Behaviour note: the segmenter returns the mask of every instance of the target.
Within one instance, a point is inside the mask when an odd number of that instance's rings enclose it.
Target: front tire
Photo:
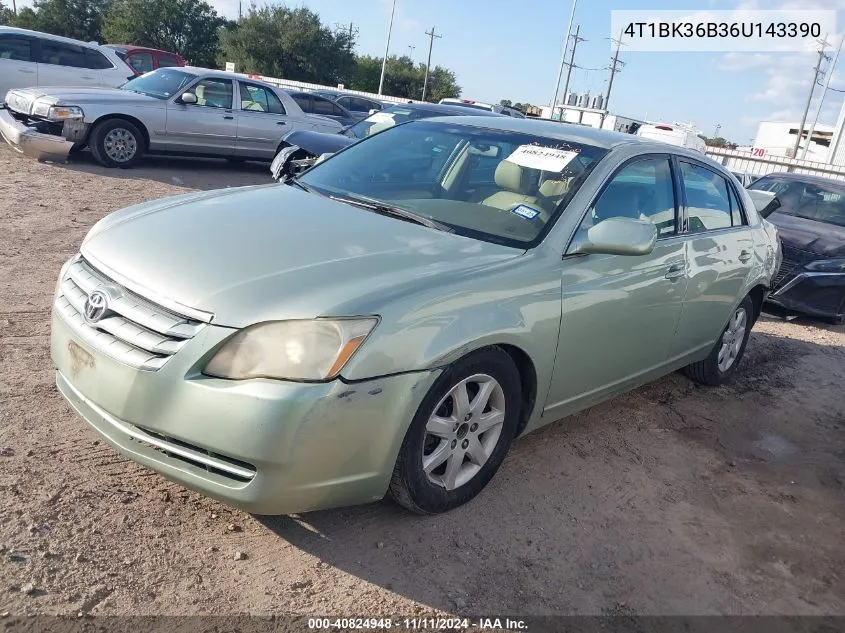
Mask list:
[[[92,131],[89,143],[93,156],[101,165],[111,168],[129,168],[135,165],[142,156],[145,148],[145,138],[136,125],[123,119],[108,119],[97,124]]]
[[[733,312],[729,321],[707,358],[686,367],[683,372],[694,382],[710,386],[719,386],[730,380],[737,368],[743,356],[754,320],[754,304],[750,296],[746,296],[737,308]]]
[[[485,487],[502,463],[518,426],[522,399],[519,373],[510,356],[501,349],[492,348],[472,354],[457,362],[439,377],[423,400],[405,436],[390,483],[389,494],[399,504],[418,514],[432,514],[448,511],[471,500]]]

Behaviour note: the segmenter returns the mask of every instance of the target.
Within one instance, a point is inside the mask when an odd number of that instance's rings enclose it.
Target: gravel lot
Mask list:
[[[158,159],[130,171],[104,170],[82,156],[69,165],[39,164],[0,147],[0,401],[0,611],[16,614],[162,614],[225,613],[369,615],[443,611],[477,615],[608,614],[845,614],[845,349],[845,329],[803,320],[788,322],[765,316],[756,326],[735,384],[716,389],[699,388],[676,374],[518,440],[493,483],[474,502],[446,515],[420,519],[389,503],[279,518],[253,517],[187,491],[117,455],[71,413],[56,392],[48,351],[50,303],[59,267],[73,253],[91,224],[110,211],[133,203],[191,189],[269,182],[267,166]]]

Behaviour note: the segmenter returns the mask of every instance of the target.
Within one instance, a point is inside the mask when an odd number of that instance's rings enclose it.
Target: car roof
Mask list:
[[[812,174],[804,174],[789,172],[775,172],[760,176],[759,178],[770,177],[776,177],[782,180],[787,180],[829,186],[833,185],[845,190],[845,182]]]
[[[130,50],[135,51],[146,51],[166,54],[181,57],[178,53],[161,49],[142,46],[119,44],[106,44],[107,47],[124,51]]]
[[[84,46],[91,48],[100,48],[99,42],[88,41],[90,42],[54,35],[49,33],[2,25],[0,28],[0,33],[16,34],[44,38],[56,41],[72,44]]]
[[[247,76],[241,74],[218,70],[185,65],[180,67],[169,67],[157,69],[152,72],[157,72],[160,70],[172,70],[190,73],[198,76],[223,78],[256,83],[272,88],[275,91],[280,91],[284,92],[284,89],[262,80],[258,79],[253,79]]]
[[[676,150],[683,150],[684,148],[649,141],[634,135],[549,120],[525,119],[490,113],[486,115],[475,114],[462,116],[461,124],[540,136],[568,142],[576,142],[606,149],[627,144],[640,144],[653,146],[655,152],[671,152],[687,154]],[[454,124],[454,120],[443,118],[441,122]],[[691,156],[706,158],[699,152]],[[456,105],[455,108],[466,112],[465,108]],[[426,121],[437,122],[437,117]],[[490,118],[491,114],[495,119]]]
[[[386,110],[391,107],[401,107],[414,110],[438,113],[445,115],[452,115],[467,116],[468,108],[462,106],[443,104],[421,103],[392,103],[384,108]],[[510,118],[500,114],[481,110],[474,112],[470,116]]]

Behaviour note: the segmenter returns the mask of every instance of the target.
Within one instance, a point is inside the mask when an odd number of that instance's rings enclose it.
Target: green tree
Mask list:
[[[332,85],[338,83],[349,83],[354,74],[354,41],[346,31],[340,30],[336,32],[322,24],[318,14],[304,7],[292,9],[282,5],[258,7],[252,7],[246,16],[221,33],[221,49],[219,57],[220,62],[234,62],[239,71],[294,80]]]
[[[219,33],[226,21],[204,0],[112,0],[103,18],[103,33],[106,40],[113,43],[128,43],[162,49],[179,53],[188,63],[199,66],[215,66],[218,49]]]
[[[730,149],[735,149],[738,145],[729,141],[722,137],[708,137],[704,135],[699,135],[705,142],[708,146],[715,147],[725,148]]]
[[[86,41],[103,41],[102,26],[103,14],[111,0],[35,0],[32,7],[21,8],[17,16],[11,15],[7,22],[11,25]],[[0,21],[7,21],[2,18],[3,11],[0,7]]]
[[[15,16],[11,8],[6,7],[1,0],[0,1],[0,24],[7,25],[11,24]]]
[[[512,107],[512,101],[507,99],[504,99],[500,100],[500,105],[501,105],[505,107]]]
[[[383,90],[383,94],[409,99],[421,100],[423,87],[425,80],[425,64],[414,65],[409,56],[394,56],[387,57]],[[382,58],[359,55],[356,59],[356,65],[350,87],[360,91],[377,92],[381,74]],[[454,73],[437,65],[429,74],[426,97],[427,101],[436,102],[443,98],[460,96],[461,88],[457,85]]]
[[[457,84],[455,72],[439,66],[435,66],[429,76],[426,100],[435,103],[444,98],[455,98],[461,96],[462,88]]]

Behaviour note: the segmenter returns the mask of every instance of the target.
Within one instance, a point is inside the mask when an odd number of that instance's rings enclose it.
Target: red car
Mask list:
[[[107,46],[116,51],[117,55],[133,69],[138,76],[156,69],[164,67],[185,66],[185,61],[179,54],[155,49],[130,45],[116,45],[108,44]]]

